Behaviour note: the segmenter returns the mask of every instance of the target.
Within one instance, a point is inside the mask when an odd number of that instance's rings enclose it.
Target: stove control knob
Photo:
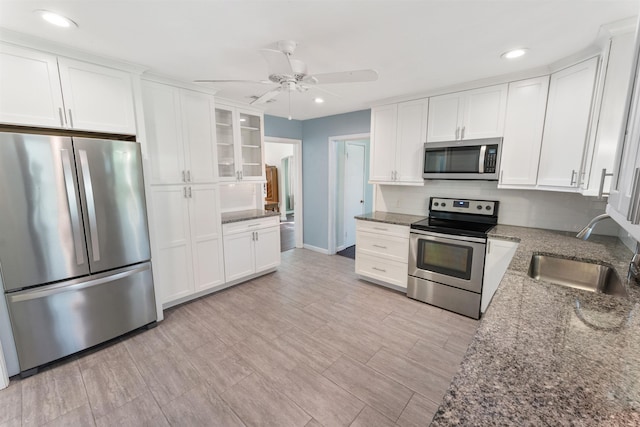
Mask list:
[[[482,206],[481,205],[477,205],[477,209],[480,210],[482,209]]]
[[[491,211],[491,206],[489,205],[487,205],[485,209],[489,211],[490,209]]]
[[[434,202],[434,206],[439,206],[439,203],[438,202]]]
[[[446,205],[446,203],[442,202],[441,205],[443,207],[447,206]]]

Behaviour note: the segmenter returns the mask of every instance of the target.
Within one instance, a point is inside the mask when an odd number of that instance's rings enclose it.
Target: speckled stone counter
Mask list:
[[[593,236],[586,242],[577,239],[570,233],[499,225],[490,233],[491,237],[520,241],[518,249],[468,349],[462,364],[432,422],[433,426],[473,426],[514,425],[548,426],[565,425],[594,426],[640,426],[640,291],[637,286],[625,283],[631,296],[627,299],[577,290],[531,279],[527,273],[532,254],[537,253],[562,255],[571,258],[598,262],[613,266],[624,280],[632,254],[617,238]]]
[[[426,218],[426,216],[419,216],[386,212],[377,211],[357,216],[354,218],[362,220],[401,225],[410,225],[415,222],[422,220]]]
[[[257,210],[245,210],[243,211],[229,212],[221,214],[222,224],[224,224],[242,221],[262,218],[266,217],[277,216],[281,214],[273,211]]]

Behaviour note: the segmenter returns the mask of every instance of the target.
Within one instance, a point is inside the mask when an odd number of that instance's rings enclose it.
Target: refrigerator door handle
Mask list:
[[[74,245],[74,249],[76,256],[76,261],[78,265],[82,265],[85,261],[83,256],[84,250],[83,242],[81,238],[80,221],[78,208],[78,204],[71,165],[71,160],[70,151],[66,149],[61,149],[60,152],[66,193],[72,228],[72,234]]]
[[[90,235],[93,258],[94,261],[100,261],[100,250],[98,232],[94,198],[88,159],[87,157],[86,150],[78,150],[82,172],[83,182],[85,191],[85,195],[87,207],[87,212],[89,221]]]
[[[79,281],[79,283],[70,284],[64,283],[46,286],[27,290],[6,295],[9,301],[13,303],[32,300],[42,298],[53,295],[71,291],[76,291],[96,286],[134,275],[149,269],[148,263],[141,266],[135,267],[125,271],[86,281]]]

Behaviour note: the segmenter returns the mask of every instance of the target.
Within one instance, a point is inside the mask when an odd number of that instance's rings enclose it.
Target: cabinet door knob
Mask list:
[[[460,127],[458,127],[460,126],[456,127],[455,136],[455,140],[458,140],[459,139]]]
[[[464,139],[465,131],[465,126],[462,126],[461,132],[461,136],[460,138],[461,140]]]
[[[69,121],[70,127],[74,127],[72,114],[72,110],[70,109],[68,109],[69,115]]]
[[[572,170],[570,186],[573,186],[576,182],[576,178],[577,174],[575,170]]]

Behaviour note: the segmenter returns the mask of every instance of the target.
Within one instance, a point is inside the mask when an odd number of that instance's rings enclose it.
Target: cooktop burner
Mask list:
[[[486,237],[487,233],[497,224],[498,201],[475,200],[465,199],[439,198],[431,197],[430,204],[429,218],[412,224],[410,228],[418,230],[447,234],[475,237]]]

